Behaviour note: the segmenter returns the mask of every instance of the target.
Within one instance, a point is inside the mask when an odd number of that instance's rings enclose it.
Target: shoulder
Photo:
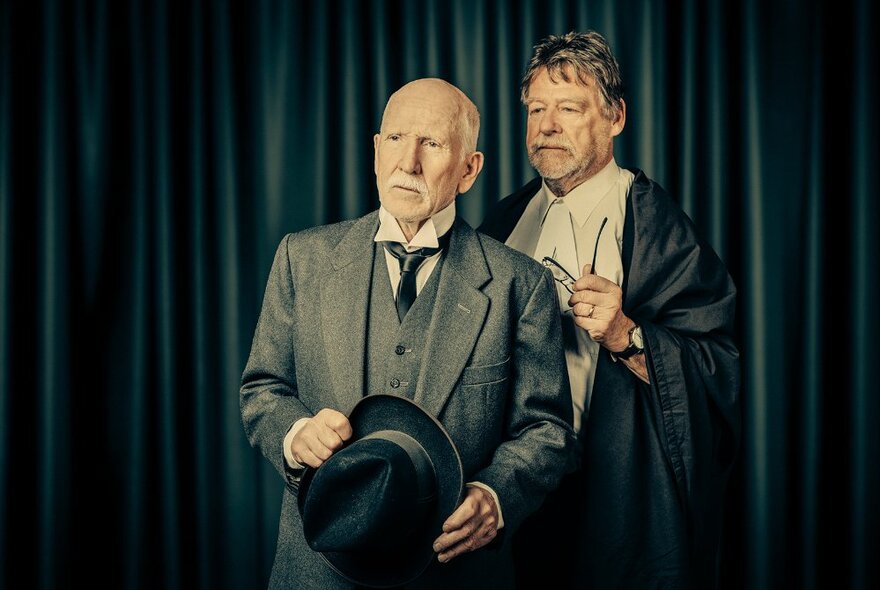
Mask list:
[[[480,242],[491,268],[509,268],[527,274],[541,274],[544,267],[531,257],[504,244],[491,236],[484,233],[480,230],[476,234]]]
[[[541,178],[537,177],[511,194],[490,206],[483,222],[479,227],[480,231],[497,239],[503,241],[507,238],[533,196],[537,193],[541,186]]]
[[[343,242],[358,242],[372,238],[378,223],[378,212],[374,211],[360,218],[319,226],[288,234],[282,239],[281,246],[285,248],[291,261],[317,258],[325,261]]]
[[[311,249],[326,250],[332,250],[350,230],[358,220],[349,220],[331,224],[314,227],[288,234],[283,241],[287,244],[289,249],[297,249],[306,247]]]
[[[649,222],[653,225],[677,225],[689,232],[694,231],[694,225],[692,221],[679,205],[660,184],[650,178],[642,171],[638,169],[628,169],[634,174],[634,178],[630,194],[633,211],[637,221]]]
[[[689,276],[694,285],[706,290],[711,284],[722,293],[735,290],[723,262],[713,248],[702,236],[696,225],[662,186],[650,179],[640,171],[633,171],[635,175],[630,197],[634,228],[632,234],[634,255],[631,270],[644,273],[643,283],[661,285],[657,291],[665,290],[671,282],[681,282],[682,277]],[[696,269],[688,274],[683,271],[688,268]],[[658,272],[661,265],[664,271]]]
[[[485,256],[493,281],[511,285],[517,291],[530,293],[535,290],[542,281],[549,278],[549,271],[541,264],[529,256],[518,251],[477,230],[476,235],[479,240]]]

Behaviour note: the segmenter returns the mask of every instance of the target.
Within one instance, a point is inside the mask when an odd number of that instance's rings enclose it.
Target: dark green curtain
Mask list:
[[[242,435],[237,392],[274,248],[286,232],[361,215],[376,207],[371,142],[388,94],[410,79],[436,75],[455,83],[474,99],[484,117],[480,143],[488,164],[474,189],[458,201],[461,213],[477,224],[489,204],[532,177],[523,146],[525,121],[518,99],[518,81],[534,43],[547,34],[594,27],[608,37],[619,58],[627,87],[628,123],[615,149],[620,164],[641,167],[677,198],[727,264],[740,290],[739,338],[744,360],[744,441],[729,492],[721,570],[724,588],[864,588],[880,586],[880,468],[880,403],[876,381],[878,206],[870,178],[877,165],[877,8],[868,0],[828,2],[595,0],[587,2],[472,0],[286,2],[41,0],[0,4],[0,588],[55,588],[84,584],[123,588],[260,588],[266,584],[273,554],[282,482]]]

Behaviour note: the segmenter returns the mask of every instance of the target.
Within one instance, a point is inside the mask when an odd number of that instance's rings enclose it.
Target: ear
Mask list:
[[[624,130],[626,119],[626,104],[624,100],[620,98],[620,107],[615,116],[613,122],[612,120],[611,133],[612,137],[619,135]]]
[[[380,136],[378,133],[373,136],[374,148],[374,174],[378,175],[378,155]]]
[[[480,152],[474,152],[466,158],[466,168],[464,174],[458,181],[457,190],[458,194],[462,194],[468,191],[476,180],[482,169],[484,164],[484,154]]]

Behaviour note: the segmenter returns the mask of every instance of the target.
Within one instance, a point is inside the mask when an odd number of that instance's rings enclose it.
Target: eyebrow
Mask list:
[[[449,143],[449,140],[440,137],[436,135],[428,135],[416,132],[414,133],[407,133],[400,131],[389,131],[382,134],[386,138],[391,135],[396,135],[414,137],[420,141],[428,140],[433,141],[445,146]]]
[[[553,101],[557,104],[564,103],[573,103],[581,105],[587,105],[588,101],[581,99],[574,98],[570,97],[563,97],[563,98]],[[538,98],[528,98],[524,104],[528,106],[535,102],[540,102],[547,103],[551,101],[546,100]]]

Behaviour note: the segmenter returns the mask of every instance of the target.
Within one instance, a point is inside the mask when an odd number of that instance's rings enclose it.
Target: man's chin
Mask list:
[[[571,175],[573,171],[569,168],[564,168],[548,166],[538,166],[533,163],[533,166],[542,178],[546,180],[561,180]]]
[[[574,168],[569,158],[554,158],[543,156],[530,158],[530,162],[534,168],[538,171],[542,178],[553,180],[563,178],[571,174]]]

